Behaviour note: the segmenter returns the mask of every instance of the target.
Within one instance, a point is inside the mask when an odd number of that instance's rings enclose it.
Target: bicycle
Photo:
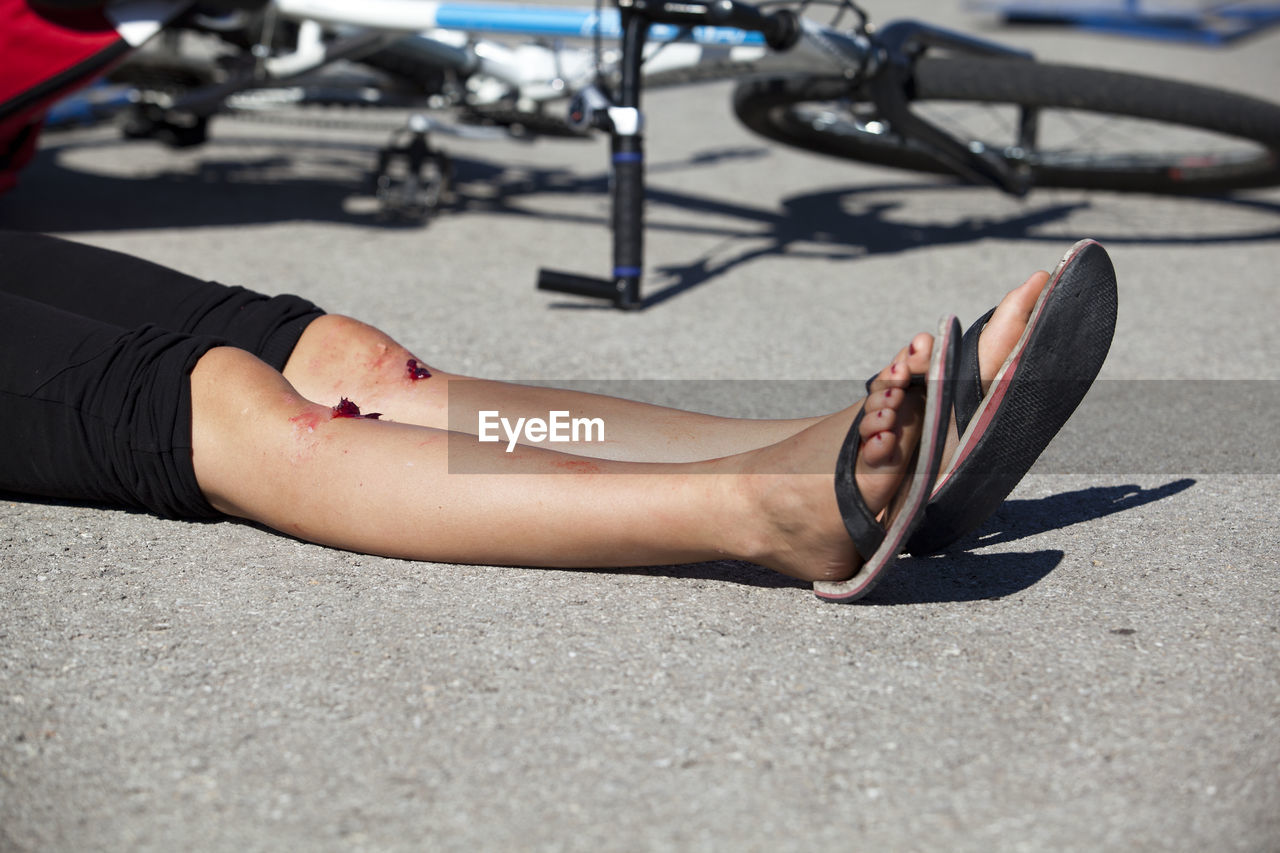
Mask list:
[[[205,116],[239,92],[349,59],[420,87],[419,102],[428,107],[461,110],[494,124],[539,132],[606,133],[611,139],[613,267],[606,279],[541,269],[539,288],[605,299],[624,310],[642,307],[644,167],[642,93],[645,86],[741,77],[732,97],[735,114],[750,130],[784,144],[842,158],[955,176],[1020,196],[1038,186],[1172,193],[1220,192],[1280,184],[1280,107],[1260,100],[1200,86],[1104,70],[1040,63],[1026,51],[907,20],[874,29],[857,3],[839,0],[833,22],[824,25],[791,8],[729,0],[618,0],[616,9],[547,8],[403,0],[271,0],[263,14],[273,34],[248,46],[254,61],[236,76],[179,97],[169,109]],[[387,178],[392,163],[406,158],[399,181],[430,171],[425,188],[447,177],[447,157],[424,143],[431,124],[421,124],[402,145],[387,151],[379,178]],[[1094,146],[1102,136],[1078,125],[1082,116],[1106,122],[1109,140],[1118,121],[1137,121],[1136,133],[1118,151]],[[507,47],[477,34],[592,41],[591,47],[566,46],[558,41]],[[996,116],[991,129],[971,127],[960,120],[973,104]],[[560,99],[569,104],[563,121],[548,118],[544,105]],[[418,192],[387,192],[383,201],[410,207]],[[281,21],[292,27],[282,53],[277,43]]]

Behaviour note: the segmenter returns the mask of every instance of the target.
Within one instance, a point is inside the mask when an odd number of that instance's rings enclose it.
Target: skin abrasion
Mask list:
[[[313,432],[315,428],[319,423],[318,417],[314,414],[308,412],[290,418],[290,422],[298,429],[304,429],[309,432]]]
[[[416,381],[428,378],[432,375],[429,370],[418,362],[416,358],[409,358],[406,363],[407,369],[407,373],[410,379]]]
[[[358,418],[378,420],[381,416],[381,413],[374,413],[362,414],[358,405],[351,401],[347,398],[343,397],[338,404],[331,408],[331,418],[335,419],[340,418]]]

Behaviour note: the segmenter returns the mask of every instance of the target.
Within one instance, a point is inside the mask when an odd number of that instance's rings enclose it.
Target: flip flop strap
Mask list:
[[[970,326],[961,340],[959,361],[953,403],[953,407],[959,435],[963,435],[982,401],[983,397],[978,351],[979,336],[996,309],[992,308]]]
[[[859,412],[842,445],[836,469],[835,488],[838,506],[847,531],[859,554],[865,559],[875,554],[884,538],[884,530],[863,499],[856,483],[856,461],[860,448],[859,428],[865,409]]]

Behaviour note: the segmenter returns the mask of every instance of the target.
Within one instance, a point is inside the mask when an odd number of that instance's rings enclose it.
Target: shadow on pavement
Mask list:
[[[1008,499],[976,535],[960,541],[944,554],[922,558],[905,557],[866,598],[855,603],[875,606],[972,601],[1003,597],[1029,588],[1053,571],[1066,555],[1060,549],[1015,553],[972,553],[970,549],[1004,543],[1085,522],[1162,500],[1190,488],[1196,481],[1188,478],[1147,489],[1134,485],[1085,488],[1037,499]],[[771,588],[810,588],[806,583],[748,563],[727,561],[687,565],[604,570],[617,573],[704,580]]]
[[[666,231],[719,238],[716,255],[654,267],[648,276],[646,306],[658,304],[761,258],[781,255],[798,259],[847,260],[997,239],[1061,243],[1065,237],[1052,227],[1106,203],[1107,194],[1041,192],[1015,205],[982,204],[980,198],[999,198],[997,192],[943,180],[836,187],[752,205],[679,189],[681,175],[723,162],[766,157],[769,149],[736,147],[699,150],[682,159],[650,164],[648,232]],[[0,226],[61,233],[300,221],[334,222],[367,227],[421,227],[379,215],[371,193],[369,170],[376,159],[377,145],[347,141],[238,138],[180,155],[164,152],[173,166],[146,179],[83,172],[65,164],[60,152],[97,147],[107,151],[125,144],[119,141],[55,142],[42,149],[14,192],[0,199]],[[606,214],[544,210],[538,200],[569,195],[606,196],[608,173],[581,173],[565,168],[513,167],[453,156],[457,201],[438,215],[457,216],[479,213],[608,228]],[[1216,216],[1217,232],[1174,233],[1158,217],[1146,225],[1127,216],[1090,224],[1090,235],[1108,244],[1180,245],[1270,241],[1280,239],[1280,205],[1255,198],[1182,198],[1168,203],[1209,203],[1245,217],[1247,228],[1229,216]],[[942,213],[933,202],[915,204],[914,197],[941,192],[960,196]],[[226,146],[279,147],[280,154],[234,155]],[[604,305],[577,302],[553,303],[556,308],[603,309]]]
[[[962,552],[927,558],[904,558],[885,579],[861,604],[876,606],[976,601],[1004,597],[1029,588],[1053,571],[1061,562],[1065,554],[1060,549],[1019,553],[973,554]]]
[[[904,557],[868,597],[853,604],[875,606],[975,601],[1010,596],[1036,584],[1059,565],[1066,554],[1058,549],[1015,553],[973,553],[968,549],[999,544],[1088,521],[1148,504],[1184,491],[1196,482],[1183,478],[1149,490],[1133,485],[1088,488],[1037,499],[1008,499],[977,535],[957,543],[948,553],[922,558]],[[738,584],[762,588],[809,590],[811,584],[747,562],[720,561],[679,565],[599,569],[595,572]],[[0,493],[0,497],[26,503],[91,507],[95,504]],[[292,539],[289,535],[252,522],[228,520]]]
[[[1162,500],[1190,488],[1197,481],[1185,477],[1152,489],[1144,489],[1136,485],[1094,487],[1052,495],[1042,499],[1007,499],[977,533],[958,542],[955,547],[967,549],[1005,543],[1041,533],[1093,520]]]
[[[290,174],[292,161],[286,153],[265,157],[225,159],[205,156],[196,163],[174,161],[173,168],[143,179],[77,171],[58,162],[59,147],[44,148],[21,176],[16,190],[0,198],[0,226],[66,234],[83,231],[120,231],[175,227],[183,228],[299,221],[320,221],[359,225],[376,225],[374,216],[348,213],[344,202],[353,192],[353,181]],[[330,164],[341,173],[351,172],[349,149]],[[376,156],[369,147],[368,158]]]
[[[971,553],[969,549],[999,544],[1097,519],[1170,497],[1193,486],[1195,479],[1181,479],[1148,490],[1135,485],[1088,488],[1041,498],[1007,500],[977,534],[961,541],[945,554],[925,558],[905,559],[864,602],[873,605],[890,605],[972,601],[1009,596],[1032,586],[1058,567],[1066,553],[1054,550],[1014,553]]]

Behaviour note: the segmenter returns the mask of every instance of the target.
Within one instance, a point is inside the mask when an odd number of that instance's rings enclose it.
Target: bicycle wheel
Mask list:
[[[1194,85],[1118,72],[1007,59],[923,57],[916,65],[911,110],[973,148],[981,147],[1031,171],[1032,186],[1084,188],[1169,193],[1216,192],[1280,184],[1280,107],[1254,98]],[[912,140],[902,138],[878,118],[866,94],[839,79],[807,76],[744,80],[734,92],[734,110],[745,126],[770,139],[819,153],[918,171],[944,173],[951,171]],[[1035,108],[1035,145],[1019,145],[1024,108]]]

